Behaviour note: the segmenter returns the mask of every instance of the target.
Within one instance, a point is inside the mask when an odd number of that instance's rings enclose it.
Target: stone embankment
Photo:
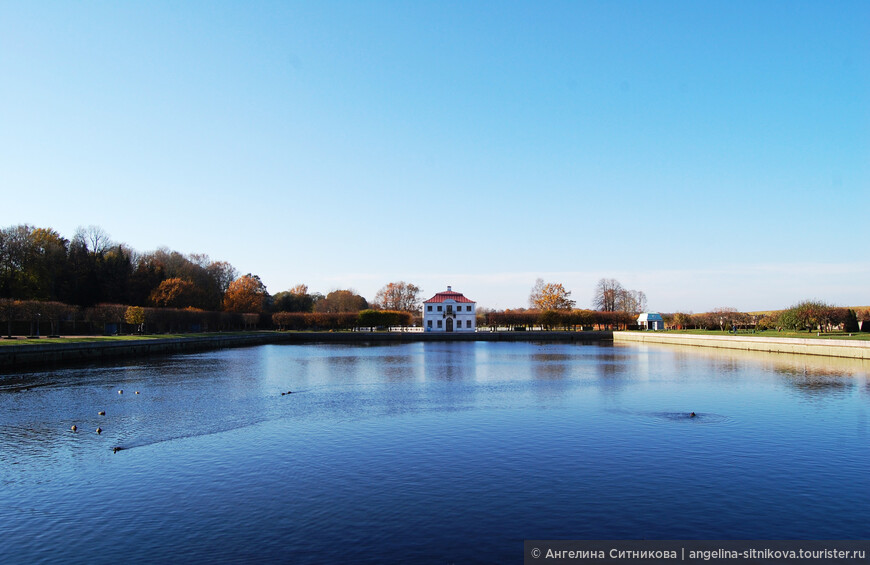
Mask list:
[[[633,332],[619,331],[612,334],[615,343],[653,343],[744,350],[753,351],[838,357],[870,360],[870,342],[849,340],[758,337],[739,335],[708,335],[652,332]]]
[[[185,353],[233,347],[242,347],[269,344],[336,343],[393,343],[431,341],[563,341],[583,343],[610,341],[612,332],[534,332],[423,333],[419,332],[267,332],[251,334],[221,334],[210,336],[158,339],[124,340],[111,340],[88,342],[50,343],[19,345],[3,344],[0,348],[0,369],[5,370],[43,365],[60,365],[80,361],[96,361],[153,355]]]

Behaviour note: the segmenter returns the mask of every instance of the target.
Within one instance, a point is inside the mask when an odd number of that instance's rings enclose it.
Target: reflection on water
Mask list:
[[[717,369],[728,370],[741,369],[748,360],[765,368],[782,369],[791,369],[811,372],[815,374],[866,376],[870,373],[870,361],[860,359],[779,353],[768,353],[755,351],[733,350],[690,346],[659,344],[644,344],[640,346],[619,343],[614,347],[621,350],[631,350],[638,346],[648,350],[671,351],[679,358],[691,362],[699,358],[715,360]]]
[[[856,386],[854,378],[848,375],[824,374],[814,374],[805,370],[802,372],[791,367],[787,368],[777,368],[776,372],[786,377],[786,382],[797,390],[810,395],[820,395],[847,394]]]
[[[0,538],[0,552],[10,562],[237,562],[249,559],[309,562],[344,561],[349,543],[356,562],[469,562],[485,551],[489,561],[514,562],[525,538],[832,539],[865,537],[870,517],[870,460],[867,456],[870,382],[865,362],[669,346],[462,342],[362,346],[340,345],[268,346],[0,376],[0,520],[7,533]]]
[[[759,366],[766,370],[784,377],[784,383],[798,391],[811,395],[819,393],[836,394],[849,391],[854,387],[867,383],[866,377],[870,374],[870,361],[858,359],[786,354],[657,344],[643,344],[642,348],[646,350],[674,352],[679,368],[684,368],[699,358],[712,360],[715,372],[721,377],[736,373],[739,379],[746,367]],[[619,348],[627,347],[619,344]]]

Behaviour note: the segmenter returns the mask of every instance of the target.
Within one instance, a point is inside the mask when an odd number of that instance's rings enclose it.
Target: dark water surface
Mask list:
[[[521,562],[523,539],[867,539],[870,535],[870,381],[866,362],[661,347],[479,342],[359,346],[325,345],[254,347],[115,364],[0,376],[0,560],[4,563],[134,563]]]

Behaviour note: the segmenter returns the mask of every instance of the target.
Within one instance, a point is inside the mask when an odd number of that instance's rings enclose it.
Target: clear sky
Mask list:
[[[387,281],[404,280],[422,286],[426,298],[450,285],[488,308],[524,307],[536,277],[566,285],[579,307],[590,307],[595,281],[606,276],[647,294],[651,310],[701,312],[721,305],[746,310],[782,308],[807,297],[844,305],[870,305],[870,2],[619,2],[365,2],[155,2],[4,2],[0,13],[0,227],[23,223],[54,228],[69,239],[78,226],[99,225],[118,241],[144,252],[164,245],[184,253],[205,253],[260,276],[272,294],[301,282],[320,292],[351,287],[370,299]]]

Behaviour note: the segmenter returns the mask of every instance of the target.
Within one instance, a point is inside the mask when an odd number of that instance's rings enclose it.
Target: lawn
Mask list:
[[[181,334],[160,334],[138,335],[102,336],[74,336],[54,338],[41,337],[37,339],[19,337],[16,339],[0,339],[0,347],[7,345],[38,345],[55,344],[78,343],[94,343],[120,341],[127,341],[184,338],[207,337],[212,337],[230,334],[211,333],[185,333]],[[231,334],[234,336],[243,335],[255,335],[264,332],[239,332]]]
[[[870,333],[865,332],[854,333],[850,334],[846,332],[830,332],[826,333],[786,331],[767,330],[763,331],[740,330],[736,336],[744,337],[796,338],[809,339],[840,339],[849,340],[870,341]],[[733,332],[713,330],[670,330],[658,333],[679,334],[715,335],[722,336],[733,336]]]

